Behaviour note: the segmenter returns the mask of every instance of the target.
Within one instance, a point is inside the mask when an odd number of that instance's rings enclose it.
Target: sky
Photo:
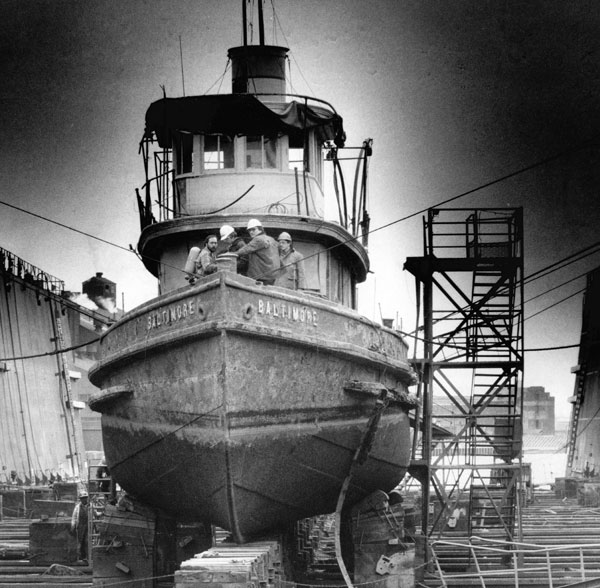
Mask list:
[[[592,0],[369,0],[275,0],[265,4],[267,41],[290,47],[292,90],[330,101],[344,118],[349,145],[360,145],[365,138],[374,138],[368,189],[372,230],[525,168],[534,168],[453,202],[460,207],[524,207],[526,276],[597,242],[600,219],[600,147],[600,4]],[[147,106],[165,93],[169,96],[189,95],[229,91],[226,50],[241,43],[241,1],[235,0],[1,0],[0,5],[0,178],[0,246],[66,282],[67,290],[80,291],[82,282],[98,272],[117,283],[119,301],[129,310],[157,293],[156,282],[133,253],[123,250],[136,245],[139,232],[134,190],[144,182],[142,162],[138,152]],[[372,274],[360,289],[361,311],[372,318],[397,317],[406,331],[415,327],[415,279],[402,269],[406,257],[422,255],[422,214],[372,233],[369,248]],[[524,385],[542,385],[557,398],[557,417],[568,418],[577,348],[526,354]],[[582,295],[578,294],[525,322],[526,349],[579,343]],[[598,253],[525,287],[526,300],[600,265]],[[583,277],[531,301],[524,309],[527,317],[584,288]],[[8,203],[118,245],[113,246],[6,206]]]

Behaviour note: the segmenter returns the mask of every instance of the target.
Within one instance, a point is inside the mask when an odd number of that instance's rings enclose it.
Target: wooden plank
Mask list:
[[[19,583],[28,584],[34,584],[39,586],[39,584],[47,584],[56,587],[57,584],[82,585],[81,584],[91,585],[91,580],[89,576],[55,576],[39,574],[40,575],[25,575],[3,576],[0,581],[0,586],[2,585],[13,586]]]
[[[122,575],[121,576],[105,577],[98,577],[94,576],[93,588],[154,588],[153,580],[146,578],[128,578]]]

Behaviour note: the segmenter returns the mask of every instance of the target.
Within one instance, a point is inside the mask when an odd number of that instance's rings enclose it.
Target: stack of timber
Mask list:
[[[253,588],[259,585],[265,588],[272,588],[282,580],[282,560],[279,543],[274,541],[265,541],[244,544],[215,547],[197,555],[193,558],[182,563],[179,571],[175,572],[175,588]]]
[[[0,521],[0,561],[11,560],[21,560],[28,557],[29,547],[29,520],[20,518],[5,518]]]
[[[295,524],[297,550],[296,548],[294,577],[298,578],[303,584],[342,584],[344,580],[337,562],[335,548],[335,515],[327,514],[300,520]]]
[[[18,561],[12,562],[0,561],[0,588],[92,588],[91,568],[86,568],[53,564],[49,566],[36,566],[27,561]]]
[[[78,566],[74,564],[65,565],[57,562],[42,563],[48,554],[47,548],[39,554],[44,556],[37,558],[32,556],[30,541],[30,525],[42,523],[39,521],[33,521],[23,518],[5,518],[0,523],[0,588],[88,588],[92,587],[91,568],[87,566]],[[49,525],[44,531],[54,528],[52,523],[43,522]]]

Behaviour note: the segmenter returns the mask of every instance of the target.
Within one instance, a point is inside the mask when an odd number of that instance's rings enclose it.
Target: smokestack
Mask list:
[[[228,49],[228,55],[232,63],[232,93],[261,94],[285,94],[286,90],[285,62],[288,49],[284,47],[264,45],[248,45]],[[284,101],[284,96],[258,96],[263,100],[268,97],[272,101]]]

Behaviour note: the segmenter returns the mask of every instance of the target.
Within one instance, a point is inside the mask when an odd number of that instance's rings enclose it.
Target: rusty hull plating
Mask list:
[[[333,511],[342,484],[374,407],[375,398],[345,392],[344,384],[353,380],[379,382],[393,390],[405,390],[413,376],[405,357],[406,345],[395,332],[382,328],[347,308],[309,295],[258,284],[252,280],[226,271],[201,279],[194,288],[184,288],[139,307],[113,326],[102,338],[103,358],[90,375],[92,382],[103,389],[89,400],[93,409],[101,411],[106,454],[114,476],[126,490],[142,500],[185,519],[208,520],[233,532],[236,541],[243,541],[262,532],[311,515]],[[391,490],[404,474],[410,455],[410,430],[406,403],[392,403],[383,415],[367,462],[356,473],[347,499],[350,504],[377,489]]]

